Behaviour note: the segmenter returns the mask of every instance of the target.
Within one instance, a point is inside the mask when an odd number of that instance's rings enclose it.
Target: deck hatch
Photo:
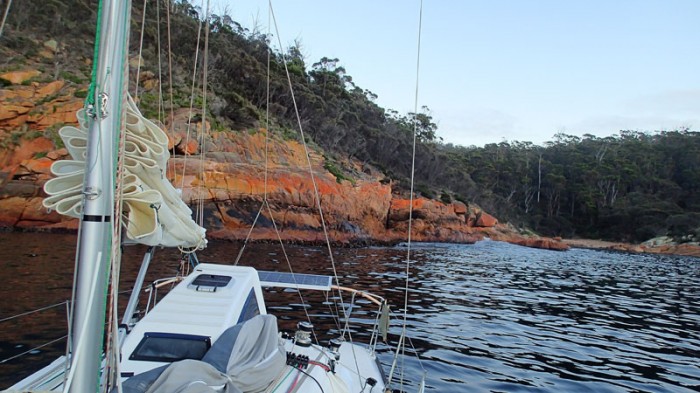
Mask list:
[[[204,274],[199,274],[188,286],[197,290],[210,290],[216,291],[216,288],[220,288],[228,286],[233,277],[224,275]]]
[[[136,360],[162,362],[172,362],[187,359],[201,360],[211,346],[211,339],[207,336],[169,333],[151,332],[146,332],[143,338],[129,358],[131,360]]]

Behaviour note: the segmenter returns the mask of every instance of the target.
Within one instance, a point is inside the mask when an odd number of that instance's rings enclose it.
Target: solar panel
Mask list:
[[[259,278],[263,287],[270,287],[293,288],[328,291],[331,289],[332,281],[332,277],[320,275],[304,274],[282,272],[264,271],[258,271]]]

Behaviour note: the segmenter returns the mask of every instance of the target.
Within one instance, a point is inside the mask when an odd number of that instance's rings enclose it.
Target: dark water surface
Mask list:
[[[428,373],[427,392],[681,392],[700,391],[700,259],[664,256],[642,256],[586,250],[555,252],[530,249],[486,240],[475,245],[415,244],[408,318],[409,335]],[[3,268],[0,272],[0,319],[69,299],[73,272],[74,236],[66,235],[0,233],[0,256]],[[334,249],[342,282],[389,298],[395,312],[403,307],[405,248]],[[65,307],[59,306],[47,311],[0,323],[0,361],[66,334]],[[63,353],[65,341],[61,340],[21,358],[0,364],[0,390]],[[295,271],[330,274],[330,266],[323,248],[287,247]],[[243,262],[262,269],[288,270],[279,245],[249,245]],[[296,293],[280,292],[281,301],[268,301],[268,311],[279,315],[281,328],[290,328],[300,319],[304,319],[304,309]],[[232,261],[238,253],[239,244],[218,242],[199,255],[201,261]],[[175,274],[177,254],[161,250],[149,279]],[[123,275],[124,287],[128,287],[140,263],[141,248],[127,249]],[[335,323],[320,310],[308,310],[322,335],[334,333]],[[365,307],[353,310],[353,321],[372,321]],[[408,375],[421,375],[416,359],[407,359]],[[387,347],[380,347],[380,359],[387,365],[393,358]],[[399,321],[394,321],[391,333],[400,333]],[[367,335],[366,329],[355,329],[355,336]]]

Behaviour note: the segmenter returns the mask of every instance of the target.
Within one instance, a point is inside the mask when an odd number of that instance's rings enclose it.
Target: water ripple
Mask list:
[[[700,392],[700,259],[680,257],[626,254],[575,249],[567,252],[553,252],[526,248],[490,241],[469,245],[419,244],[414,247],[407,323],[411,340],[428,372],[427,392]],[[12,288],[0,288],[0,309],[4,314],[45,304],[69,292],[72,264],[67,261],[60,270],[53,269],[56,259],[72,261],[70,251],[62,251],[40,236],[24,235],[10,244],[26,244],[33,254],[51,254],[50,267],[23,264],[21,255],[2,255],[8,262],[4,280],[18,283]],[[406,248],[335,249],[341,281],[389,298],[395,313],[402,315]],[[326,314],[332,303],[322,296],[309,296],[326,309],[316,310],[302,304],[295,292],[278,291],[283,300],[268,302],[269,309],[279,315],[281,328],[291,328],[308,312],[315,318],[320,336],[329,337],[338,333],[336,322]],[[287,250],[296,271],[330,275],[331,269],[320,249],[296,247]],[[246,263],[264,269],[279,269],[280,251],[271,245],[255,246],[256,251],[245,255]],[[218,242],[205,251],[200,260],[223,260],[237,254],[238,245]],[[351,320],[365,326],[372,325],[374,307],[357,300],[352,308]],[[0,348],[0,354],[13,352],[12,343],[30,340],[20,334],[4,332],[7,338]],[[47,286],[30,293],[17,290],[18,286],[37,275]],[[380,344],[377,351],[383,363],[391,364],[393,353],[388,345]],[[36,336],[57,334],[58,328],[37,320],[42,328]],[[390,332],[390,342],[395,343],[401,330],[400,321],[394,320]],[[416,359],[408,359],[408,374],[420,375],[420,367]],[[171,273],[174,263],[156,266],[155,276]],[[367,336],[368,329],[354,328],[353,335]],[[137,270],[138,263],[132,263],[127,269]]]

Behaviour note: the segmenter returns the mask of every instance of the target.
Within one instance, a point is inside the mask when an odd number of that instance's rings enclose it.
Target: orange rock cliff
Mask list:
[[[309,175],[307,156],[303,146],[295,141],[270,138],[267,147],[269,158],[266,165],[266,133],[265,129],[237,132],[209,131],[206,140],[206,153],[203,161],[199,160],[200,146],[193,134],[188,138],[186,134],[188,114],[185,109],[174,112],[172,125],[166,124],[173,153],[167,175],[175,186],[182,189],[184,200],[194,206],[202,199],[205,225],[211,239],[244,239],[260,211],[252,236],[256,240],[276,240],[275,225],[284,240],[304,242],[324,241],[322,226],[324,221],[332,241],[340,243],[392,243],[406,240],[411,201],[393,193],[391,182],[381,181],[383,176],[374,169],[351,162],[345,164],[352,172],[353,181],[339,180],[324,167],[326,161],[320,152],[313,150],[308,154],[316,180]],[[16,228],[76,229],[78,222],[42,208],[43,184],[51,177],[50,168],[53,161],[69,158],[58,137],[59,126],[77,124],[75,111],[83,106],[83,98],[75,97],[80,87],[60,80],[41,83],[32,81],[39,73],[33,70],[6,73],[0,76],[8,85],[0,90],[0,226]],[[561,250],[569,248],[564,243],[550,239],[522,237],[476,206],[459,202],[448,203],[419,197],[413,200],[412,240],[423,241],[471,243],[486,237],[533,247]],[[323,219],[318,212],[314,189],[319,191]],[[193,133],[201,130],[201,122],[190,127]]]

